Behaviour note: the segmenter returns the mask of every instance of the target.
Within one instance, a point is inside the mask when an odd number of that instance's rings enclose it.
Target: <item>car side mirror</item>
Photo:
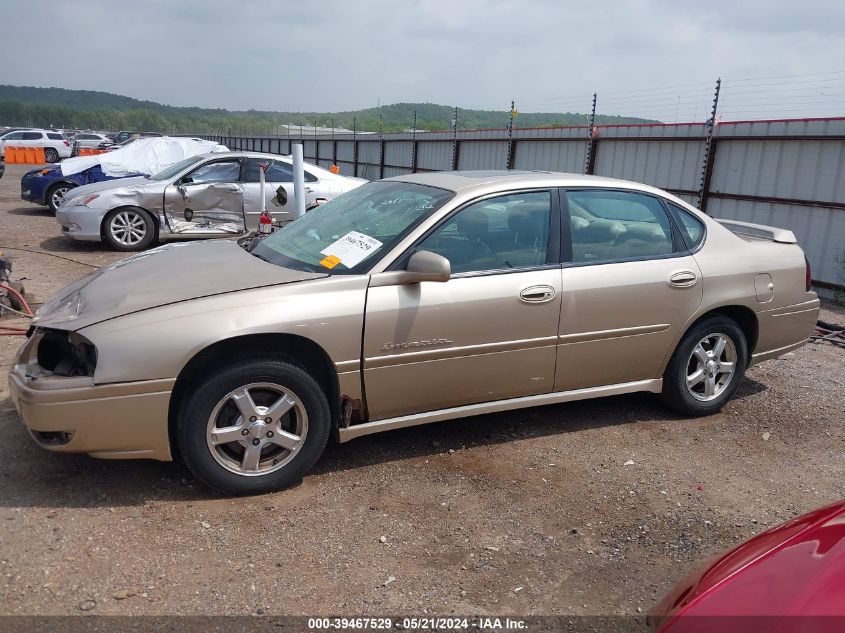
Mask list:
[[[451,276],[451,264],[445,257],[429,251],[417,251],[409,259],[404,270],[376,274],[371,277],[370,287],[413,284],[426,281],[437,282],[447,282]]]
[[[449,260],[438,254],[428,251],[416,251],[409,259],[405,271],[410,280],[403,283],[412,283],[423,281],[445,282],[449,280],[451,275],[451,266]]]

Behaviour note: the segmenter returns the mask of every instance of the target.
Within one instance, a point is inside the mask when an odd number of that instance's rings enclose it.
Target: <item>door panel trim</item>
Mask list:
[[[403,428],[436,422],[530,407],[615,395],[645,391],[655,393],[662,392],[662,379],[650,379],[617,384],[529,396],[456,407],[416,414],[395,417],[338,429],[338,440],[342,443],[358,437],[384,431]]]
[[[580,342],[601,340],[615,338],[621,338],[630,336],[663,332],[671,328],[671,324],[654,324],[656,325],[637,326],[626,328],[613,329],[589,332],[582,332],[570,334],[564,334],[557,336],[561,345]]]
[[[557,335],[537,338],[455,347],[445,347],[421,351],[403,352],[400,348],[399,353],[390,355],[383,355],[365,358],[364,368],[368,369],[447,359],[529,349],[541,347],[553,347],[557,341]],[[409,349],[417,349],[416,345]],[[445,346],[450,343],[441,343]],[[426,343],[422,341],[418,343]]]

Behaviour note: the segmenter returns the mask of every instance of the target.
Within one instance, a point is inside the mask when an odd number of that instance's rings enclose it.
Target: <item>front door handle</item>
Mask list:
[[[545,303],[553,299],[556,294],[555,288],[549,285],[542,284],[527,287],[522,290],[519,295],[520,300],[526,303]]]
[[[673,273],[669,278],[669,284],[674,287],[692,287],[697,281],[697,275],[691,271],[684,270]]]

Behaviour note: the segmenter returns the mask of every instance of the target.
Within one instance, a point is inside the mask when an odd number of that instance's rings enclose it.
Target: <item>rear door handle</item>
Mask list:
[[[556,294],[556,290],[552,286],[544,284],[526,287],[522,290],[519,295],[520,300],[526,303],[544,303],[553,299]]]
[[[697,276],[693,271],[679,271],[672,274],[669,278],[669,284],[674,287],[689,287],[694,285],[697,281]]]

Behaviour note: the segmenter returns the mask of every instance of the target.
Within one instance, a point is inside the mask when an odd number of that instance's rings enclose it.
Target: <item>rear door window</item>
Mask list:
[[[639,259],[665,256],[675,252],[671,226],[668,215],[659,200],[650,196],[633,192],[605,190],[566,191],[567,206],[569,211],[572,248],[572,261],[576,263],[596,263],[630,259]]]
[[[43,139],[43,132],[23,132],[22,140],[39,140]]]
[[[293,181],[293,173],[291,165],[280,161],[275,161],[270,166],[265,173],[265,180],[268,182],[289,183]],[[248,183],[255,183],[259,182],[260,170],[259,164],[263,162],[271,162],[258,158],[248,158],[246,166],[244,180]]]

